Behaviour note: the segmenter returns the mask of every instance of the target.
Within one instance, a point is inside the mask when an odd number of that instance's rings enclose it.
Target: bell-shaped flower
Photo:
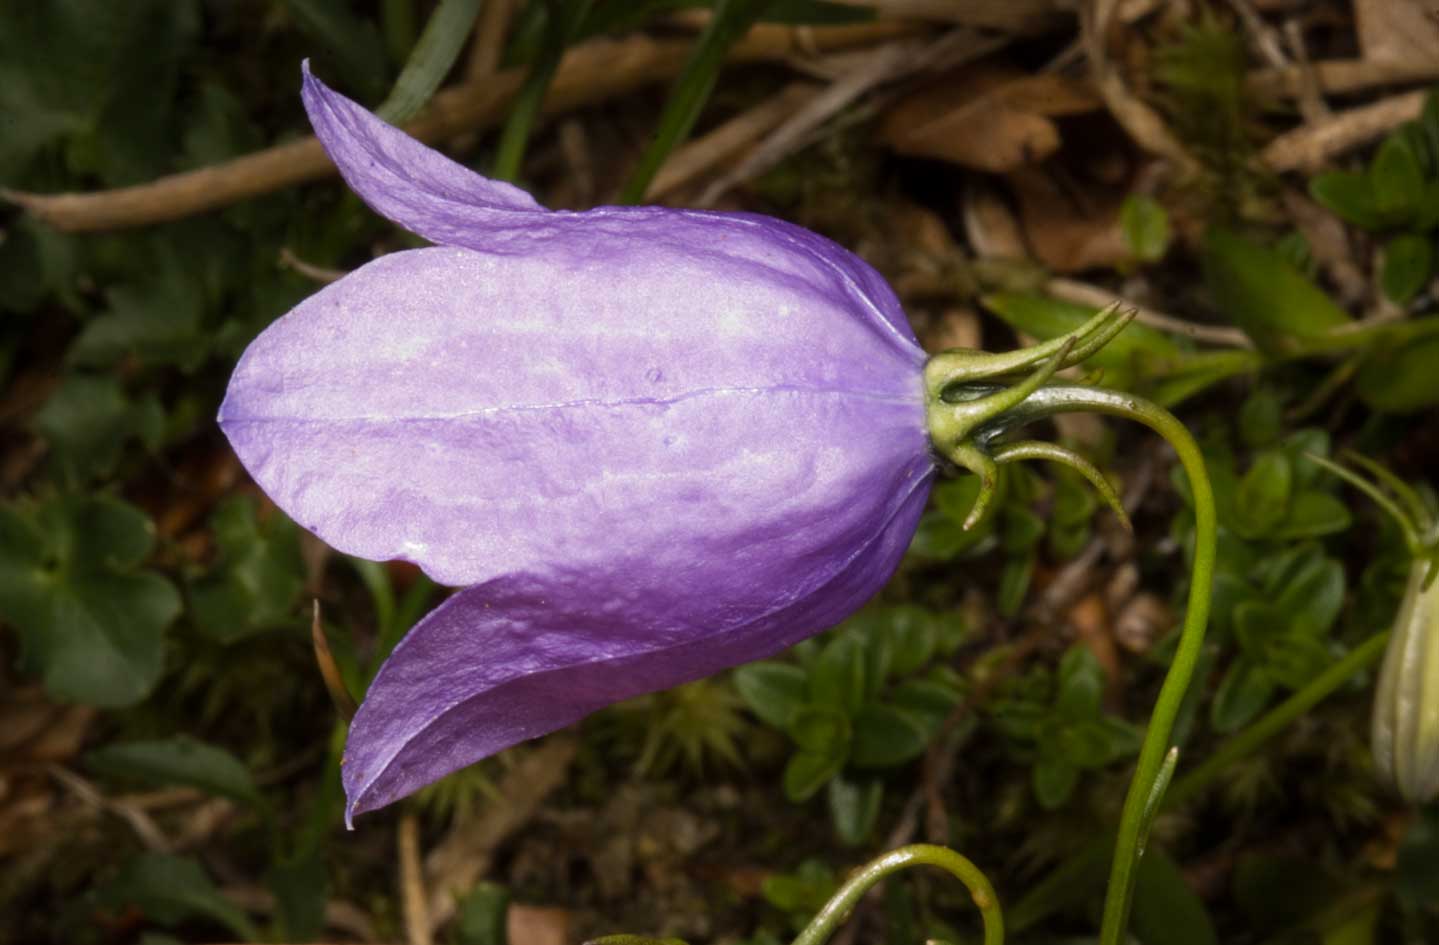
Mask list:
[[[302,97],[318,136],[351,188],[373,209],[438,246],[385,255],[318,292],[259,335],[239,361],[218,419],[247,470],[280,507],[335,548],[364,558],[412,560],[439,583],[462,588],[410,630],[379,672],[351,725],[343,771],[349,815],[383,806],[479,758],[567,725],[608,704],[772,655],[848,616],[887,582],[914,532],[936,468],[927,439],[923,355],[889,286],[860,258],[813,232],[760,215],[638,207],[549,212],[513,185],[485,179],[383,122],[306,73]]]

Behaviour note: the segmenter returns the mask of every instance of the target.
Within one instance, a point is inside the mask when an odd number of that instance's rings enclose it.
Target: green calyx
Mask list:
[[[1123,329],[1135,314],[1111,305],[1073,332],[1033,347],[1001,353],[956,348],[931,357],[924,369],[927,428],[936,453],[955,466],[980,477],[980,491],[964,525],[967,529],[978,522],[993,499],[998,467],[1002,463],[1041,459],[1062,463],[1083,475],[1128,528],[1128,519],[1109,481],[1086,459],[1058,445],[1032,441],[994,445],[1001,433],[1025,419],[1025,404],[1035,398],[1059,370],[1077,364],[1101,349]],[[1093,409],[1086,404],[1075,404],[1072,409]],[[1039,397],[1040,401],[1053,404],[1053,398]]]

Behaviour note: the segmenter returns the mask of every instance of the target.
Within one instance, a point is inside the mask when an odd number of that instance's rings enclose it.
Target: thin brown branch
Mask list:
[[[428,903],[422,870],[421,861],[418,818],[413,812],[407,812],[401,816],[397,826],[397,853],[399,864],[399,881],[407,945],[432,945],[433,939],[428,912]]]
[[[579,743],[571,736],[557,733],[523,754],[498,785],[498,795],[480,814],[454,824],[444,839],[426,857],[425,869],[431,893],[428,909],[432,930],[438,928],[455,914],[456,893],[471,889],[489,870],[494,852],[506,838],[528,822],[548,794],[563,782]]]
[[[1325,122],[1300,127],[1273,139],[1261,152],[1260,159],[1271,171],[1315,170],[1332,157],[1368,143],[1407,121],[1419,118],[1427,92],[1419,90],[1397,95],[1363,106],[1336,113]]]
[[[1239,329],[1230,327],[1202,325],[1133,303],[1104,288],[1079,281],[1065,278],[1052,278],[1045,286],[1046,293],[1058,299],[1101,308],[1118,302],[1125,308],[1135,311],[1135,321],[1168,332],[1211,344],[1240,348],[1253,348],[1253,341]]]
[[[1117,11],[1117,3],[1112,0],[1089,0],[1081,5],[1081,28],[1091,80],[1114,118],[1139,147],[1150,153],[1169,160],[1187,176],[1197,174],[1201,166],[1171,131],[1158,113],[1130,90],[1108,51],[1109,32]]]
[[[1400,62],[1357,60],[1331,60],[1292,65],[1283,69],[1266,69],[1251,73],[1246,80],[1246,89],[1255,96],[1299,98],[1304,95],[1306,82],[1312,81],[1326,95],[1338,95],[1366,91],[1380,86],[1411,84],[1432,81],[1439,77],[1439,56],[1424,62]]]
[[[780,92],[738,115],[706,134],[676,149],[661,167],[646,192],[646,200],[654,200],[687,185],[706,172],[738,154],[810,101],[819,90],[816,85],[806,82],[794,82],[784,87]]]
[[[150,183],[91,193],[39,194],[0,190],[0,197],[11,200],[56,229],[73,232],[110,230],[176,220],[332,174],[335,170],[316,138],[309,136],[219,164],[163,178]],[[560,112],[615,97],[676,74],[690,54],[691,44],[683,41],[657,41],[638,35],[618,40],[594,40],[571,49],[563,59],[544,104],[545,113]],[[487,78],[440,91],[421,115],[403,127],[418,140],[431,143],[498,124],[524,78],[523,68],[503,70]],[[826,50],[868,45],[922,32],[924,28],[908,23],[887,21],[813,30],[814,41]],[[785,28],[755,27],[731,52],[732,62],[782,61],[796,50],[794,36]]]

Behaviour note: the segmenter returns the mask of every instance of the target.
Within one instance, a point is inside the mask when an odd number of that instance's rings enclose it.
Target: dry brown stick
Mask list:
[[[475,27],[472,49],[465,66],[465,74],[467,82],[475,82],[486,78],[497,72],[502,55],[512,12],[513,0],[485,0]]]
[[[687,185],[712,168],[736,155],[812,99],[819,89],[814,83],[794,82],[784,87],[780,92],[740,114],[706,134],[676,149],[660,168],[645,194],[646,200],[653,200]]]
[[[157,852],[168,853],[174,849],[174,845],[164,834],[152,818],[142,809],[106,796],[94,785],[79,775],[58,764],[52,764],[45,767],[49,774],[89,807],[115,815],[128,824],[147,849]]]
[[[401,816],[397,826],[397,853],[399,864],[399,880],[407,945],[432,945],[433,939],[421,862],[418,818],[413,812],[407,812]]]
[[[1326,120],[1332,115],[1332,110],[1324,99],[1318,76],[1309,53],[1303,29],[1298,19],[1291,18],[1285,22],[1283,31],[1300,73],[1301,79],[1297,103],[1301,116],[1306,123],[1318,123]]]
[[[1200,164],[1169,129],[1157,112],[1131,92],[1108,52],[1107,45],[1109,29],[1117,9],[1117,3],[1112,0],[1087,0],[1081,7],[1081,29],[1092,82],[1117,122],[1143,150],[1172,161],[1185,175],[1192,175],[1200,171]]]
[[[318,266],[301,259],[289,247],[282,247],[279,253],[278,262],[282,268],[290,269],[318,283],[327,284],[335,282],[347,275],[346,271]]]
[[[488,803],[483,813],[455,824],[445,838],[433,848],[424,865],[431,892],[429,915],[432,929],[437,929],[456,913],[455,893],[470,890],[489,870],[492,856],[502,842],[531,818],[544,798],[563,782],[578,746],[576,739],[570,735],[557,733],[524,754],[500,782],[497,797]]]
[[[327,928],[347,933],[363,942],[375,942],[376,934],[369,916],[353,902],[331,899],[326,902],[324,909],[324,920]],[[224,897],[245,911],[261,914],[273,914],[277,908],[275,897],[271,891],[260,886],[244,884],[225,885],[221,891]]]
[[[1198,324],[1127,301],[1109,290],[1076,280],[1064,278],[1052,278],[1045,284],[1045,292],[1058,299],[1101,308],[1119,302],[1126,308],[1135,311],[1135,321],[1169,332],[1212,344],[1240,348],[1253,348],[1253,341],[1238,328]]]
[[[1405,122],[1420,117],[1426,93],[1423,89],[1386,98],[1371,104],[1336,113],[1328,121],[1300,127],[1275,138],[1261,152],[1260,161],[1272,171],[1313,170],[1333,156],[1367,143]]]
[[[159,179],[150,183],[98,192],[47,195],[0,190],[0,196],[17,203],[52,227],[69,232],[100,231],[176,220],[334,173],[334,168],[316,138],[309,136],[216,165]],[[545,113],[559,112],[606,99],[676,74],[690,54],[691,44],[683,41],[658,42],[641,35],[618,40],[594,40],[571,49],[562,61],[545,102]],[[403,127],[421,141],[434,142],[498,123],[524,78],[524,69],[508,69],[478,82],[441,90],[422,114]],[[816,42],[826,49],[865,45],[915,33],[916,25],[894,22],[815,29]],[[781,61],[794,51],[794,40],[787,30],[757,27],[732,49],[733,62]]]
[[[1289,61],[1279,40],[1277,33],[1260,15],[1248,0],[1229,0],[1230,5],[1238,15],[1246,30],[1250,33],[1259,52],[1272,67],[1283,68],[1289,66]]]
[[[1250,93],[1262,96],[1279,96],[1297,98],[1305,94],[1305,83],[1312,80],[1323,93],[1333,95],[1365,91],[1379,86],[1407,84],[1431,81],[1439,77],[1439,56],[1424,62],[1397,62],[1358,60],[1332,60],[1293,65],[1284,69],[1268,69],[1251,73],[1246,79],[1246,88]]]
[[[762,173],[802,146],[810,136],[835,114],[876,86],[919,72],[948,67],[976,58],[1005,45],[1008,39],[957,29],[927,44],[913,39],[898,41],[868,52],[865,60],[816,95],[773,132],[736,167],[710,184],[697,200],[697,206],[710,207],[729,189]]]

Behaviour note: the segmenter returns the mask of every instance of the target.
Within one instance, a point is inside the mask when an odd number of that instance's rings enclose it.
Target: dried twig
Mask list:
[[[834,82],[797,111],[732,171],[713,182],[700,196],[697,206],[711,206],[729,189],[766,171],[797,149],[827,120],[877,85],[924,70],[952,66],[992,51],[1005,44],[1007,39],[987,36],[961,29],[952,32],[929,44],[912,41],[899,41],[872,51],[864,63]]]
[[[294,252],[287,247],[282,247],[279,253],[278,261],[281,267],[290,269],[314,281],[324,284],[335,282],[347,275],[345,271],[317,266],[299,258]]]
[[[1424,62],[1401,62],[1354,60],[1332,60],[1297,64],[1281,69],[1268,69],[1251,73],[1246,80],[1246,88],[1249,93],[1262,97],[1286,97],[1299,98],[1305,94],[1306,84],[1312,81],[1324,94],[1337,95],[1365,91],[1379,86],[1409,84],[1431,81],[1439,77],[1439,57],[1434,57]]]
[[[335,173],[316,138],[309,136],[216,165],[159,179],[150,183],[98,192],[47,195],[0,190],[0,196],[18,204],[52,227],[71,232],[111,230],[179,219]],[[691,44],[683,41],[658,42],[642,35],[618,40],[594,40],[571,49],[562,61],[545,102],[545,112],[553,113],[604,100],[676,74],[690,55]],[[505,70],[483,80],[439,91],[423,113],[403,127],[418,140],[431,143],[498,123],[523,80],[525,69]],[[814,30],[815,42],[828,49],[872,44],[914,34],[916,25],[890,21]],[[731,50],[732,62],[781,61],[795,50],[794,39],[787,30],[757,27]]]
[[[399,878],[407,945],[432,945],[433,939],[431,926],[428,914],[428,905],[421,865],[418,818],[413,812],[407,812],[401,816],[397,826],[397,855],[399,863]]]
[[[1184,319],[1141,306],[1122,298],[1110,290],[1079,281],[1065,278],[1052,278],[1045,286],[1045,293],[1063,300],[1102,308],[1119,301],[1125,308],[1135,311],[1135,320],[1140,323],[1207,343],[1229,347],[1253,348],[1253,341],[1238,328],[1197,324]]]
[[[347,933],[363,942],[376,942],[376,934],[369,915],[355,904],[344,900],[330,899],[324,904],[325,927]],[[273,914],[277,907],[275,897],[271,891],[260,886],[244,884],[231,884],[223,887],[221,891],[225,898],[246,911],[261,914]]]
[[[1246,30],[1251,36],[1260,54],[1272,67],[1283,68],[1288,66],[1289,62],[1277,33],[1260,15],[1248,0],[1229,0],[1230,5],[1238,15]]]
[[[123,801],[107,797],[94,785],[79,775],[58,764],[46,765],[47,772],[73,794],[91,808],[118,816],[128,824],[148,850],[166,853],[173,851],[174,846],[145,811]]]
[[[474,30],[474,39],[470,54],[465,66],[465,74],[467,82],[475,82],[486,78],[497,72],[504,48],[513,9],[513,0],[485,0]]]
[[[675,150],[661,167],[646,192],[646,199],[653,200],[683,187],[714,167],[733,157],[811,100],[817,93],[819,87],[807,82],[795,82],[786,86],[778,93],[721,125],[708,133]]]
[[[578,746],[577,741],[570,735],[553,735],[523,755],[498,785],[498,797],[478,816],[456,823],[445,838],[433,848],[426,860],[425,871],[432,891],[428,907],[431,929],[436,929],[455,914],[455,891],[467,891],[487,873],[494,852],[504,840],[528,821],[548,794],[562,783]]]
[[[1197,174],[1201,166],[1168,128],[1159,114],[1130,91],[1107,50],[1107,37],[1118,6],[1116,0],[1087,0],[1081,7],[1081,29],[1092,81],[1115,119],[1142,149],[1171,161],[1186,175]]]
[[[322,624],[320,604],[317,598],[313,602],[312,615],[311,640],[317,666],[327,690],[338,713],[345,722],[352,721],[357,710],[356,702],[346,687],[341,673],[332,653]]]
[[[1272,171],[1314,170],[1331,158],[1381,136],[1404,122],[1419,118],[1427,92],[1420,90],[1400,94],[1363,106],[1336,113],[1328,121],[1303,126],[1273,139],[1261,152],[1260,160]]]

